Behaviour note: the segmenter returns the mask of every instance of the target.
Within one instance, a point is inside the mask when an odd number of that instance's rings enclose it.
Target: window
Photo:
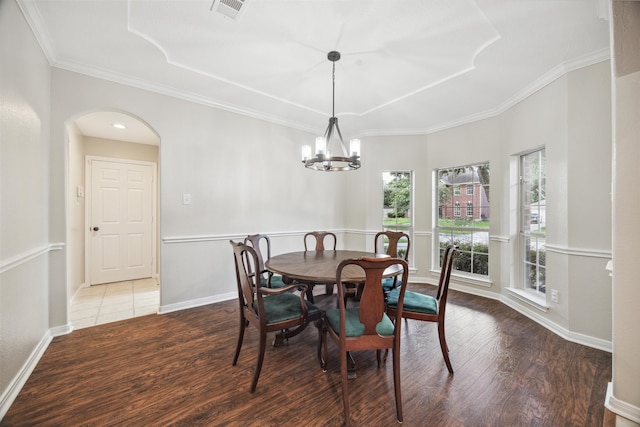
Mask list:
[[[437,216],[436,233],[441,259],[446,245],[453,244],[457,246],[459,250],[453,265],[457,271],[477,275],[488,276],[489,249],[490,192],[489,167],[488,163],[477,164],[436,170],[437,182]],[[465,185],[468,190],[463,195],[459,190],[461,185]],[[466,215],[461,217],[461,205],[466,206]]]
[[[408,171],[388,171],[382,173],[383,183],[383,222],[383,230],[402,231],[412,237],[413,226],[412,219],[412,172]],[[399,256],[403,255],[403,241],[401,240],[398,247]],[[386,250],[386,241],[385,243],[385,252]]]
[[[520,156],[520,241],[522,276],[523,288],[541,294],[546,293],[546,248],[545,244],[546,220],[546,201],[545,150],[543,149]]]

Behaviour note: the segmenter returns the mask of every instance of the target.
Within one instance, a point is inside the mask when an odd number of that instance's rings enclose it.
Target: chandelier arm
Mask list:
[[[335,123],[335,127],[339,137],[340,144],[342,151],[342,153],[344,157],[348,157],[348,154],[343,138],[339,127],[337,118],[336,117]]]

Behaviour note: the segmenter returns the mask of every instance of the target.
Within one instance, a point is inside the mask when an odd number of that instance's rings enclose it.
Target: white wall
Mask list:
[[[227,297],[234,294],[235,286],[228,240],[257,232],[276,234],[273,243],[275,253],[301,248],[301,237],[289,246],[285,235],[316,229],[341,229],[347,207],[341,202],[348,187],[343,184],[349,175],[315,173],[302,167],[299,160],[300,146],[314,139],[313,135],[166,96],[152,93],[54,68],[52,72],[53,86],[52,151],[64,153],[66,149],[65,121],[84,111],[109,110],[125,111],[142,119],[160,135],[161,301],[162,311]],[[64,159],[60,159],[59,174],[52,177],[55,182],[64,176]],[[182,193],[192,194],[192,205],[182,205]],[[54,195],[54,204],[64,198],[64,185],[60,185],[60,193]]]
[[[274,253],[301,250],[303,232],[315,229],[338,230],[342,247],[371,247],[371,237],[380,227],[382,170],[415,170],[416,237],[413,245],[417,278],[431,279],[432,170],[439,168],[489,160],[492,170],[491,275],[489,283],[455,281],[456,288],[502,300],[570,338],[583,337],[598,343],[611,340],[611,299],[604,262],[610,255],[610,215],[605,204],[591,207],[590,200],[607,200],[611,168],[610,145],[609,88],[608,62],[569,73],[507,111],[495,117],[429,135],[363,138],[363,168],[355,173],[327,174],[304,170],[299,161],[300,146],[314,139],[314,135],[139,89],[49,67],[14,1],[0,1],[0,54],[3,62],[1,123],[0,290],[0,389],[3,393],[0,409],[4,410],[53,334],[68,329],[67,223],[74,195],[69,194],[74,136],[66,134],[67,121],[86,111],[113,110],[128,112],[147,122],[160,135],[161,306],[167,311],[235,296],[235,287],[228,240],[257,232],[271,233]],[[513,284],[514,229],[512,155],[543,145],[547,147],[549,181],[554,182],[547,199],[549,281],[560,290],[560,302],[544,313],[512,298],[506,289]],[[637,334],[623,325],[637,325],[637,291],[633,276],[633,242],[622,237],[637,218],[615,217],[623,229],[616,244],[616,324],[621,325],[624,339],[617,338],[614,369],[618,396],[636,404],[637,368]],[[637,121],[622,122],[619,156],[631,160],[617,173],[620,192],[625,189],[621,177],[635,176]],[[637,85],[637,72],[617,78],[618,92]],[[634,111],[638,97],[622,99],[619,109]],[[630,201],[621,197],[619,216],[638,211],[622,209]],[[193,205],[182,205],[182,193],[191,193]],[[319,117],[319,126],[323,128],[327,117]],[[580,217],[588,206],[590,217]],[[603,228],[593,231],[592,221]]]
[[[50,301],[49,274],[51,259],[59,258],[56,253],[65,252],[59,247],[49,245],[49,184],[50,67],[15,2],[0,1],[0,56],[2,60],[0,80],[0,334],[0,419],[30,372],[23,370],[29,361],[37,360],[37,356],[49,342]]]
[[[640,425],[640,327],[640,309],[640,287],[638,283],[638,253],[637,248],[640,237],[638,225],[640,221],[640,199],[637,185],[640,180],[640,170],[637,163],[640,158],[640,52],[638,48],[640,37],[640,3],[632,1],[613,1],[613,25],[612,42],[614,83],[614,138],[613,237],[614,241],[613,256],[613,365],[612,392],[607,406],[623,418],[618,418],[618,425],[632,425],[630,420]]]

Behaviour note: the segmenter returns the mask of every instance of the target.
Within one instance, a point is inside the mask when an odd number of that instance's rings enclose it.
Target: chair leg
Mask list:
[[[449,352],[445,337],[445,330],[443,322],[438,322],[438,332],[441,350],[448,370],[451,375],[454,373],[450,360],[448,352]]]
[[[239,357],[240,352],[243,340],[245,330],[247,322],[244,318],[245,317],[241,315],[240,321],[240,325],[236,350],[233,361],[232,365],[235,366]]]
[[[399,345],[395,344],[392,351],[393,363],[394,384],[397,418],[398,422],[402,423],[403,419],[401,393],[400,363],[400,356]]]
[[[319,335],[319,339],[317,353],[318,358],[323,372],[328,371],[326,369],[328,353],[326,341],[326,331],[324,322],[324,318],[315,322],[318,329]]]
[[[348,390],[348,380],[347,357],[347,352],[341,352],[341,372],[342,384],[343,402],[344,408],[345,426],[351,426],[350,417],[350,410]]]
[[[266,340],[267,336],[265,331],[260,331],[259,348],[259,352],[256,366],[251,386],[250,392],[252,393],[255,391],[263,362],[266,346]]]

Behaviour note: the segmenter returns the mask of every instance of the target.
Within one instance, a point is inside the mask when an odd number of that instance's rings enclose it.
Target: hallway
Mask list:
[[[79,329],[126,319],[157,313],[159,305],[159,284],[155,278],[144,279],[91,286],[81,288],[72,300],[70,312],[70,318],[74,329]]]

